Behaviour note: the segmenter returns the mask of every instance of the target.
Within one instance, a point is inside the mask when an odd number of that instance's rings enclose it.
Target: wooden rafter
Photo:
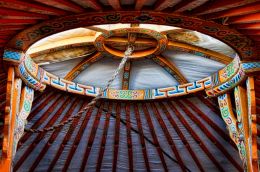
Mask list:
[[[8,25],[24,25],[33,24],[37,23],[37,20],[35,19],[0,19],[0,24],[1,26]]]
[[[50,112],[51,113],[54,109],[54,107],[58,106],[58,104],[61,100],[62,102],[62,96],[60,95],[55,96],[57,97],[53,97],[51,98],[55,98],[54,102],[52,102],[50,107],[47,110],[32,126],[32,128],[38,128],[44,120],[45,121],[48,117]],[[27,140],[32,136],[32,133],[25,133],[25,135],[20,139],[20,143],[24,143]],[[17,166],[19,167],[23,161],[20,162],[20,164],[18,160],[16,167]],[[29,121],[32,119],[31,115],[26,119]],[[19,148],[22,145],[18,145],[18,150]],[[15,166],[14,168],[16,168]]]
[[[156,56],[155,56],[151,58],[152,60],[161,66],[171,75],[180,83],[178,84],[183,84],[188,83],[188,81],[185,77],[180,71],[174,63],[169,61],[169,60],[162,56],[158,56],[160,55]]]
[[[234,17],[228,19],[226,23],[231,24],[246,23],[251,23],[260,22],[260,12],[256,13],[240,16]]]
[[[43,0],[45,1],[39,0],[34,0],[40,3],[42,3],[49,6],[53,6],[61,9],[64,10],[77,13],[80,13],[86,11],[82,7],[70,1],[66,0]]]
[[[191,135],[192,137],[205,153],[218,169],[220,171],[224,171],[223,167],[220,164],[216,159],[215,156],[212,155],[209,150],[204,143],[200,138],[198,135],[192,128],[187,121],[188,120],[184,118],[176,107],[171,101],[167,102],[170,107],[170,110],[175,114],[182,124],[188,131]]]
[[[182,132],[182,130],[180,129],[175,121],[176,120],[172,117],[164,104],[165,103],[159,102],[159,104],[167,118],[172,126],[176,131],[176,132],[181,139],[183,143],[187,148],[193,159],[196,163],[197,167],[199,168],[201,172],[204,172],[204,170],[201,163],[189,143]]]
[[[226,64],[228,64],[234,59],[230,57],[223,54],[219,53],[218,52],[203,48],[193,45],[179,42],[173,41],[169,41],[168,46],[177,47],[177,48],[181,48],[197,52],[202,53],[208,56],[210,56],[210,59],[215,60],[221,63]]]
[[[138,129],[139,137],[141,144],[142,148],[142,152],[145,164],[146,169],[148,172],[152,171],[151,170],[149,163],[148,154],[146,147],[146,143],[144,138],[143,127],[139,111],[138,105],[136,104],[134,104],[135,117],[136,119]]]
[[[69,72],[68,73],[64,78],[65,79],[71,81],[77,77],[82,71],[86,69],[86,67],[100,59],[100,58],[104,56],[100,53],[99,52],[95,53],[89,57],[87,57],[83,60],[77,65]]]
[[[97,11],[101,11],[103,10],[101,5],[95,0],[71,0],[86,8],[90,7],[91,8]]]
[[[163,155],[162,149],[159,143],[158,138],[155,132],[155,129],[152,122],[150,114],[146,105],[143,102],[142,106],[142,110],[143,108],[144,115],[147,121],[151,135],[152,135],[153,141],[156,147],[157,152],[159,156],[163,167],[165,171],[168,171],[167,165],[165,161],[165,159]]]
[[[189,117],[197,126],[201,128],[201,132],[202,130],[205,134],[216,146],[228,159],[234,166],[238,171],[242,172],[243,170],[236,160],[234,159],[221,143],[217,140],[215,136],[210,132],[209,131],[197,117],[181,102],[180,101],[176,101],[176,103]]]
[[[167,127],[162,118],[161,115],[156,107],[157,106],[153,103],[151,103],[151,108],[152,106],[153,113],[155,116],[158,122],[161,127],[166,138],[169,145],[171,145],[171,149],[177,160],[179,165],[183,172],[187,171],[186,170],[182,157],[181,158],[180,154],[177,149],[176,145],[174,141],[170,135],[170,133],[168,129],[167,128]]]
[[[183,12],[189,10],[191,10],[195,8],[200,6],[210,0],[195,0],[193,1],[182,1],[173,7],[173,11],[176,12]]]
[[[52,117],[48,122],[48,123],[43,126],[45,127],[49,127],[53,125],[58,117],[60,116],[62,112],[68,104],[71,101],[69,97],[63,97],[62,100],[62,105],[58,110]],[[37,144],[31,144],[26,150],[22,157],[19,159],[14,167],[14,169],[15,171],[19,169],[22,164],[27,158],[30,153],[34,150]],[[40,133],[34,140],[35,143],[39,143],[42,138],[44,137],[45,133]],[[40,119],[36,122],[39,122],[41,124],[45,121],[43,120],[47,120],[47,116],[48,118],[50,114],[49,112],[45,119]],[[53,107],[52,111],[54,111],[56,106],[54,107]],[[60,103],[59,101],[58,103]]]
[[[32,12],[51,15],[63,15],[67,14],[67,12],[62,10],[45,5],[37,3],[37,2],[32,3],[24,1],[12,0],[1,0],[0,5],[0,7],[4,7],[13,9],[17,10],[18,9],[20,10]]]
[[[81,161],[80,171],[85,171],[86,166],[88,159],[90,155],[90,152],[92,148],[93,144],[96,134],[100,120],[102,113],[102,111],[104,104],[102,101],[101,105],[100,105],[96,115],[90,132],[90,136],[88,140],[88,142],[86,146],[82,162]]]
[[[112,7],[114,10],[119,10],[117,11],[122,10],[120,2],[120,0],[108,0],[108,2]]]
[[[147,0],[137,0],[137,2],[135,4],[135,10],[139,10],[138,11],[142,9],[144,5]]]
[[[93,108],[91,108],[91,110],[90,108],[85,116],[84,114],[84,118],[77,133],[76,137],[73,142],[73,146],[74,144],[73,148],[72,146],[67,156],[67,158],[65,162],[65,166],[64,164],[62,171],[68,171],[68,169],[74,154],[79,144],[85,130],[90,118],[93,111]],[[67,139],[66,142],[68,142]],[[66,138],[65,136],[65,138],[64,141]]]
[[[118,103],[114,106],[116,106],[116,113],[115,126],[114,131],[115,129],[114,141],[113,156],[112,171],[116,171],[117,167],[118,159],[119,145],[120,139],[119,141],[120,137],[120,126],[121,110],[121,105],[122,104]]]
[[[260,6],[259,2],[257,2],[255,3],[249,4],[247,5],[234,8],[233,8],[226,10],[222,11],[209,14],[207,14],[204,16],[202,17],[205,17],[207,19],[214,19],[226,17],[237,16],[249,14],[259,12],[260,10]]]
[[[209,2],[204,4],[193,10],[192,9],[192,14],[198,15],[202,15],[209,14],[215,12],[221,11],[233,8],[241,6],[246,5],[250,3],[256,2],[258,0],[251,0],[247,1],[243,0],[227,0],[229,1],[223,0],[219,0],[215,1],[209,1]]]
[[[57,137],[58,137],[59,133],[62,129],[63,128],[59,128],[55,130],[50,137],[44,146],[44,147],[35,159],[32,165],[29,170],[30,172],[35,171],[35,170],[37,166],[48,150],[53,142],[54,142]],[[64,107],[62,114],[63,113],[67,114],[65,115],[64,115],[61,121],[65,121],[66,120],[72,115],[74,110],[78,104],[78,100],[76,99],[74,99],[72,103],[69,107],[69,111],[66,112]],[[64,104],[65,106],[69,104]]]
[[[113,106],[112,102],[109,102],[108,107],[108,112],[106,114],[105,125],[103,131],[101,142],[100,148],[99,151],[98,159],[96,169],[96,171],[100,171],[101,169],[102,161],[104,156],[106,141],[108,140],[106,139],[107,137],[109,125],[110,115],[111,117],[112,106]]]
[[[66,145],[69,141],[72,136],[73,133],[76,128],[77,125],[79,125],[80,118],[78,118],[74,120],[70,126],[63,140],[62,141],[62,145]],[[52,169],[53,169],[55,165],[62,153],[64,149],[64,146],[60,146],[56,153],[55,152],[54,158],[53,158],[47,171],[52,171]],[[92,111],[92,109],[91,109],[85,114],[88,116],[85,116],[84,121],[87,117],[88,118]],[[80,110],[83,110],[84,106],[88,103],[86,102],[82,104],[80,104]]]
[[[12,9],[1,7],[0,8],[0,14],[2,18],[6,18],[11,19],[11,18],[16,19],[47,19],[49,18],[48,15],[40,14],[36,13],[28,12]]]
[[[129,167],[129,171],[132,172],[134,171],[133,156],[133,149],[132,142],[131,129],[131,125],[130,110],[130,105],[128,102],[125,107],[126,121],[127,121],[126,125],[127,131],[126,131],[127,133],[127,137],[128,149],[128,153],[129,159],[128,157]]]
[[[256,29],[260,30],[260,22],[256,22],[258,23],[253,23],[239,24],[232,25],[232,27],[234,27],[240,30],[240,29],[244,29],[248,30],[248,29],[252,30]]]
[[[182,0],[173,0],[175,1],[171,0],[160,0],[156,2],[155,5],[154,10],[157,11],[162,11],[167,8],[172,7],[177,4],[177,3],[181,1]]]

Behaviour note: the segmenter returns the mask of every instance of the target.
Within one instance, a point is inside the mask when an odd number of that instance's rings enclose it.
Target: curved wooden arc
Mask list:
[[[242,60],[247,59],[257,59],[257,50],[255,46],[252,41],[238,32],[220,24],[210,21],[199,19],[177,14],[172,14],[146,11],[138,12],[118,11],[113,13],[109,12],[89,13],[67,16],[43,22],[25,30],[14,37],[7,45],[7,47],[12,48],[19,50],[26,51],[32,44],[41,39],[47,36],[66,30],[84,26],[96,25],[100,24],[123,23],[142,23],[166,25],[171,26],[180,27],[192,30],[196,30],[205,34],[207,34],[220,40],[226,43],[232,47],[241,56]],[[42,29],[47,27],[49,29],[42,32]]]
[[[104,56],[99,52],[98,52],[96,53],[95,53],[89,57],[87,57],[83,60],[70,71],[64,78],[65,79],[69,81],[70,81],[74,80],[77,76],[91,64],[95,62]]]
[[[162,56],[158,55],[159,56],[153,56],[151,59],[156,63],[162,67],[171,75],[177,80],[179,84],[184,84],[188,83],[188,81],[185,77],[173,62],[170,61],[166,58]]]

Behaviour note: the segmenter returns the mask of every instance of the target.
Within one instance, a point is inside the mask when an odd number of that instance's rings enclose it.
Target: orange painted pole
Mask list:
[[[8,70],[7,86],[6,99],[5,115],[4,124],[4,132],[3,147],[3,151],[2,158],[0,161],[0,171],[3,172],[7,172],[12,171],[12,160],[14,155],[13,154],[14,146],[13,148],[14,133],[16,121],[16,116],[19,111],[20,97],[22,81],[18,78],[15,78],[14,69],[14,67],[9,67]]]

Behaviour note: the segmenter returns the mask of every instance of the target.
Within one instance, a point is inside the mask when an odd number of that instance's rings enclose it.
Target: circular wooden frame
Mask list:
[[[7,45],[3,56],[4,60],[19,65],[16,69],[17,74],[21,77],[26,84],[37,90],[43,90],[48,85],[50,85],[61,90],[74,93],[91,96],[96,96],[97,94],[103,88],[97,88],[93,86],[88,86],[79,84],[65,80],[45,71],[32,61],[29,57],[24,55],[27,50],[32,44],[41,39],[50,35],[67,30],[79,27],[102,24],[127,23],[144,23],[173,26],[198,31],[202,33],[207,34],[218,39],[232,47],[239,55],[242,60],[257,60],[257,50],[252,41],[245,36],[234,30],[220,24],[210,21],[206,21],[201,19],[174,14],[155,12],[128,12],[123,11],[113,13],[109,12],[89,13],[67,16],[52,20],[43,22],[25,30],[14,37]],[[206,89],[208,95],[211,96],[219,95],[236,86],[244,77],[243,73],[249,70],[253,69],[258,71],[260,68],[260,62],[253,62],[245,65],[241,63],[237,69],[229,75],[222,75],[226,76],[223,82],[219,82],[219,72],[217,72],[213,75],[198,81],[181,85],[176,85],[171,87],[142,90],[116,90],[110,89],[104,92],[103,98],[116,99],[139,100],[165,98],[185,95]],[[226,66],[225,68],[220,70],[227,74]]]
[[[159,32],[156,32],[156,31],[144,28],[119,28],[121,29],[110,30],[112,31],[105,32],[97,37],[94,44],[99,52],[105,52],[118,57],[124,57],[124,53],[125,52],[114,49],[113,49],[105,45],[105,41],[110,37],[115,36],[118,34],[137,33],[147,34],[148,35],[152,37],[156,40],[157,40],[157,44],[156,48],[152,49],[144,50],[140,51],[136,51],[132,54],[130,58],[141,58],[146,57],[153,54],[158,55],[162,52],[167,48],[167,44],[168,42],[167,37]]]

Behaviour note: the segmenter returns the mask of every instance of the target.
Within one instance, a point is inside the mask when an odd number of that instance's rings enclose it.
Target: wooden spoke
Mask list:
[[[135,10],[141,10],[147,0],[137,0],[135,6]]]
[[[122,10],[120,3],[120,0],[108,0],[108,3],[112,6],[114,10]]]
[[[178,42],[174,41],[169,41],[168,46],[169,48],[174,47],[172,48],[177,47],[179,49],[180,47],[180,50],[183,49],[183,51],[194,51],[196,55],[205,56],[203,57],[209,58],[216,61],[220,62],[224,64],[228,64],[234,59],[230,57],[225,55],[212,50],[207,49],[203,48],[193,45],[185,43]]]
[[[89,57],[88,57],[83,60],[70,71],[64,78],[65,79],[71,81],[77,77],[81,72],[87,68],[87,66],[88,66],[93,63],[100,59],[100,58],[104,56],[100,53],[98,52],[94,54]]]
[[[226,17],[237,16],[248,14],[252,13],[259,12],[260,6],[259,2],[254,3],[250,4],[249,4],[245,6],[233,8],[226,10],[218,12],[216,12],[211,14],[207,14],[206,13],[205,18],[210,19],[214,19]]]
[[[175,5],[182,0],[174,0],[176,1],[170,0],[159,0],[155,5],[154,10],[157,11],[162,11],[167,8],[169,7],[173,7]]]
[[[258,1],[256,0],[252,0],[248,1],[242,0],[228,0],[230,1],[223,0],[219,0],[217,1],[209,1],[209,2],[204,4],[204,5],[199,6],[199,7],[192,11],[192,14],[198,15],[202,15],[209,14],[211,13],[225,10],[237,7],[249,4],[250,3]]]
[[[97,11],[102,11],[102,6],[95,0],[71,0],[86,8],[90,7],[91,8]]]
[[[40,14],[31,12],[27,12],[19,10],[12,9],[0,7],[0,13],[3,18],[7,18],[11,19],[9,18],[18,19],[47,19],[49,18],[48,15]]]
[[[0,5],[0,7],[4,7],[13,9],[17,10],[17,9],[30,12],[38,13],[46,15],[63,15],[67,14],[67,12],[53,7],[41,4],[36,2],[32,3],[26,1],[10,0],[1,0]]]
[[[184,76],[179,70],[174,63],[169,61],[169,60],[164,57],[160,56],[155,56],[151,58],[152,60],[161,66],[170,74],[180,83],[178,84],[183,84],[188,83],[187,79]]]
[[[70,1],[66,0],[44,0],[46,1],[38,0],[34,0],[36,1],[40,3],[41,3],[45,4],[49,6],[53,6],[61,9],[64,10],[72,12],[79,13],[84,12],[84,8],[83,8],[80,6]]]
[[[260,12],[252,14],[251,14],[240,16],[229,18],[226,23],[232,24],[243,23],[251,23],[260,22]]]
[[[174,8],[173,11],[176,12],[183,12],[187,10],[191,10],[195,8],[200,6],[210,0],[195,0],[193,1],[182,1],[175,6],[172,8]]]

